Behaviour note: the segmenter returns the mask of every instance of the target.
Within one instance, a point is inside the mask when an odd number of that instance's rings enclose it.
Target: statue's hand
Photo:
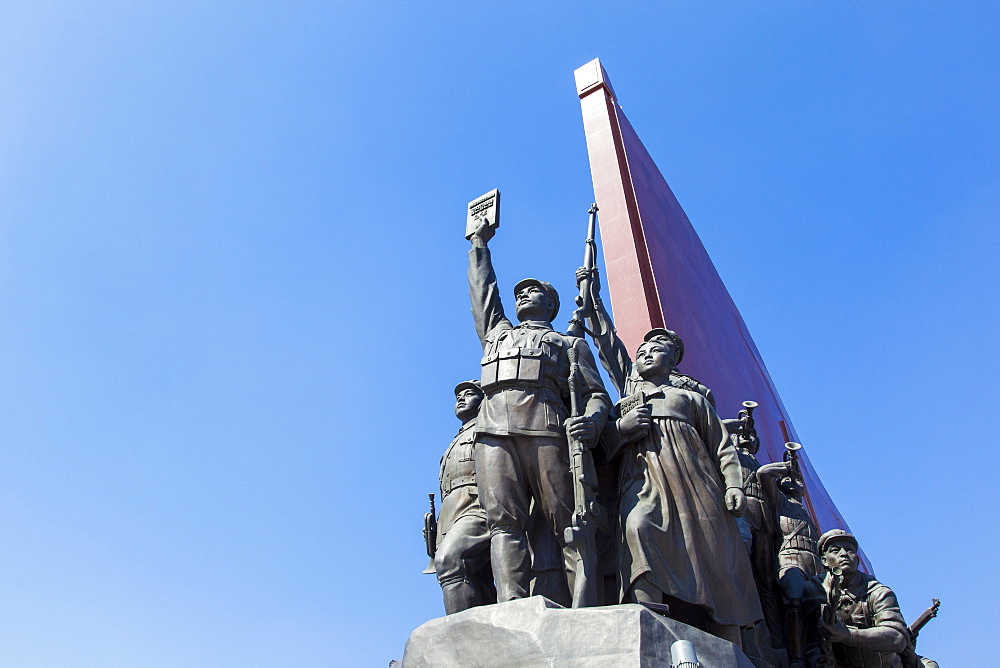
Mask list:
[[[744,513],[746,506],[746,496],[744,490],[738,487],[731,487],[726,489],[725,494],[725,501],[727,510],[736,517],[741,517]]]
[[[832,624],[827,621],[826,615],[822,615],[819,622],[818,629],[822,636],[829,639],[834,642],[847,643],[851,640],[851,634],[849,629],[838,616]]]
[[[642,405],[627,414],[618,421],[619,431],[623,439],[630,440],[635,437],[644,434],[648,431],[651,424],[651,413],[649,405]]]
[[[495,234],[495,228],[491,227],[488,221],[484,219],[477,228],[470,238],[470,240],[473,246],[482,247],[486,247],[487,243]]]
[[[601,286],[600,284],[599,271],[596,267],[593,269],[588,269],[585,267],[579,267],[576,272],[576,285],[578,290],[582,281],[588,278],[591,278],[591,293],[595,295],[599,294]]]
[[[584,416],[578,416],[566,420],[564,424],[568,435],[584,444],[588,448],[592,447],[596,442],[598,434],[596,425],[592,419]]]

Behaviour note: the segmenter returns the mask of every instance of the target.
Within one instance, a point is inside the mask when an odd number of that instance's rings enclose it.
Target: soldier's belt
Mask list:
[[[517,347],[494,352],[482,358],[481,363],[482,370],[481,381],[482,389],[487,392],[492,389],[507,386],[530,387],[540,387],[544,384],[545,376],[545,368],[548,364],[544,350],[540,348],[527,348]]]
[[[452,491],[461,487],[476,485],[476,477],[474,473],[465,476],[461,476],[445,481],[442,485],[442,497],[446,496]]]
[[[800,535],[796,535],[785,539],[783,541],[780,549],[805,550],[814,553],[818,553],[818,545],[816,540]]]

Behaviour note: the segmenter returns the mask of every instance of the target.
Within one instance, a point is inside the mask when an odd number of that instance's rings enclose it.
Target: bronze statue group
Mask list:
[[[893,592],[859,568],[856,537],[838,528],[820,535],[802,503],[804,485],[796,461],[797,444],[789,444],[785,461],[761,466],[755,457],[759,444],[753,425],[753,401],[733,420],[720,419],[710,390],[677,370],[685,352],[680,336],[667,329],[650,330],[632,359],[618,337],[600,296],[600,284],[592,260],[576,274],[581,297],[566,334],[552,328],[560,297],[548,282],[526,278],[514,287],[516,326],[505,316],[488,246],[496,228],[484,222],[470,235],[469,284],[476,330],[483,347],[480,378],[457,384],[455,413],[463,425],[442,458],[440,472],[441,515],[428,514],[424,534],[448,615],[476,606],[537,595],[573,607],[636,603],[735,643],[756,662],[792,666],[936,666],[914,652],[916,634],[932,613],[913,628],[906,627]],[[620,400],[612,403],[584,334],[589,334]]]

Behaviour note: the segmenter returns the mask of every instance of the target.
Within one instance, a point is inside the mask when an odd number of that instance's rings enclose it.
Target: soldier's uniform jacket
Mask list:
[[[855,582],[843,589],[837,604],[837,616],[848,626],[860,629],[879,627],[891,627],[908,639],[909,632],[900,611],[896,596],[892,590],[866,573],[859,572]],[[832,643],[834,663],[838,668],[895,668],[903,666],[898,653],[876,651],[838,643]],[[818,576],[810,580],[806,595],[814,601],[819,600],[825,602],[828,598],[827,580]]]
[[[448,531],[460,518],[470,515],[481,517],[485,522],[486,514],[479,501],[476,484],[475,461],[474,452],[475,418],[464,424],[449,446],[441,460],[440,471],[441,510],[438,520],[438,532],[437,543],[439,547]]]
[[[762,500],[763,497],[758,478],[757,472],[761,465],[754,455],[744,452],[737,447],[737,452],[743,473],[743,486],[746,496]]]
[[[610,401],[601,381],[592,353],[583,339],[555,332],[548,321],[526,321],[515,327],[504,315],[488,248],[473,247],[470,251],[469,274],[470,293],[477,332],[483,345],[481,385],[485,394],[477,424],[477,432],[497,435],[564,436],[563,423],[569,414],[569,392],[567,380],[570,366],[567,351],[574,347],[578,353],[580,405],[581,414],[594,420],[600,430],[610,409]]]
[[[800,500],[782,492],[779,485],[780,479],[791,474],[791,465],[785,461],[764,465],[757,469],[756,476],[760,491],[769,507],[773,509],[773,516],[770,520],[776,531],[776,538],[780,540],[777,553],[779,578],[788,568],[798,568],[808,577],[816,576],[824,572],[818,549],[819,533],[807,510]]]
[[[799,502],[789,499],[786,503],[782,503],[777,520],[781,539],[780,550],[803,550],[813,553],[817,553],[818,539],[817,531],[805,507]],[[807,571],[807,575],[819,573],[821,569],[811,573]]]

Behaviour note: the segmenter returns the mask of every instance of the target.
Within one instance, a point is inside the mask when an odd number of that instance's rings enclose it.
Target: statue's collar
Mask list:
[[[552,326],[550,322],[546,321],[530,320],[524,320],[516,327],[527,329],[537,329],[552,330]]]
[[[676,389],[671,384],[658,385],[643,379],[640,388],[647,396],[664,396],[668,388],[671,389]]]

